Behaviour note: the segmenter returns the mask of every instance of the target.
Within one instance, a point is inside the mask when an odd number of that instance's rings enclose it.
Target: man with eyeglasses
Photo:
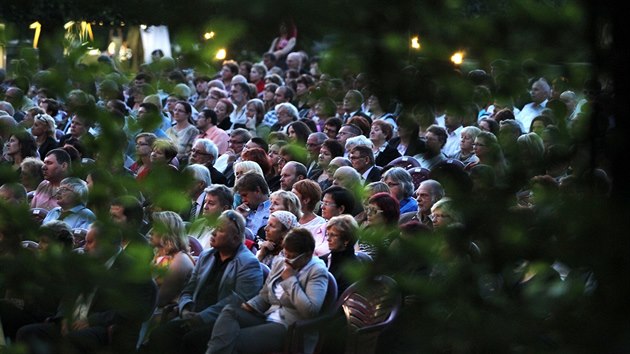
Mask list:
[[[56,220],[64,221],[71,229],[87,229],[96,219],[95,214],[84,205],[87,203],[88,189],[86,182],[77,177],[69,177],[62,180],[59,188],[54,195],[59,206],[49,211],[43,221],[43,224]]]
[[[430,217],[432,206],[444,197],[444,190],[441,184],[434,180],[429,179],[420,183],[419,187],[415,190],[415,195],[418,206],[417,212],[408,212],[401,215],[399,222],[400,226],[411,221],[418,221],[423,224],[433,228],[433,223]]]
[[[240,156],[245,145],[252,137],[248,130],[241,128],[237,128],[230,133],[230,137],[228,143],[228,150],[218,158],[214,164],[215,168],[225,176],[228,186],[233,186],[235,178],[233,168],[233,164],[240,161]]]
[[[322,170],[318,163],[318,160],[321,147],[323,143],[327,138],[327,134],[320,132],[316,132],[310,134],[307,139],[306,146],[308,152],[307,161],[307,178],[312,178],[312,176],[320,174]]]
[[[189,157],[189,162],[192,164],[200,164],[208,168],[211,176],[212,183],[217,184],[227,184],[227,178],[213,166],[218,156],[218,150],[214,142],[208,139],[196,139],[192,146]]]
[[[366,184],[373,182],[380,181],[382,173],[382,168],[375,165],[374,153],[371,148],[367,146],[360,145],[354,147],[349,154],[349,158],[352,164],[352,165],[361,176],[361,180]]]
[[[224,307],[229,304],[237,305],[256,295],[263,285],[263,274],[258,261],[253,253],[244,246],[245,230],[245,218],[233,210],[226,210],[220,214],[210,240],[210,247],[199,256],[190,279],[180,295],[178,304],[174,309],[178,317],[157,327],[152,333],[147,344],[141,348],[140,353],[205,353],[214,323]]]

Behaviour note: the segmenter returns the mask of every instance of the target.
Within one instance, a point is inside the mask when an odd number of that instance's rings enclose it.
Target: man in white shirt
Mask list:
[[[525,105],[516,116],[516,120],[520,123],[523,131],[529,132],[530,126],[533,119],[540,114],[545,107],[551,94],[551,87],[544,78],[540,78],[532,84],[530,94],[532,98],[532,102]]]

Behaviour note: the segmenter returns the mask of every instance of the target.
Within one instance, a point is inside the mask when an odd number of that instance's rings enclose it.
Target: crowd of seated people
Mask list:
[[[504,102],[487,96],[487,102],[457,102],[425,112],[396,101],[381,102],[379,82],[357,85],[366,73],[356,73],[356,80],[347,83],[324,74],[302,70],[298,78],[274,65],[250,64],[240,76],[236,61],[225,61],[215,78],[199,71],[186,75],[176,64],[166,73],[146,64],[129,83],[115,70],[108,79],[120,81],[113,96],[103,93],[113,85],[97,75],[89,83],[77,82],[73,91],[52,94],[50,88],[18,80],[5,80],[0,91],[0,141],[5,148],[0,163],[0,201],[3,219],[13,220],[0,225],[0,259],[47,259],[62,254],[90,265],[84,271],[105,270],[118,280],[112,284],[82,276],[62,278],[70,284],[80,282],[67,293],[55,288],[47,298],[45,282],[28,294],[23,287],[0,283],[0,320],[8,342],[24,345],[35,353],[43,347],[74,352],[94,352],[106,347],[127,353],[187,353],[280,352],[288,327],[297,320],[312,318],[320,312],[327,285],[327,271],[335,276],[339,295],[356,280],[348,270],[368,258],[376,265],[392,262],[392,253],[412,246],[414,239],[445,235],[445,246],[436,251],[439,257],[460,257],[476,263],[492,245],[492,239],[475,236],[459,238],[453,234],[491,223],[480,213],[495,195],[506,209],[529,220],[550,219],[556,202],[574,200],[592,181],[597,197],[606,198],[611,190],[606,170],[588,168],[581,143],[587,134],[588,120],[602,90],[597,82],[588,81],[591,94],[577,103],[563,100],[571,91],[553,98],[549,78],[533,80],[531,102],[505,112]],[[308,63],[303,52],[286,53],[291,65]],[[436,275],[423,264],[404,266]],[[476,86],[469,77],[461,76],[462,85]],[[16,107],[10,97],[18,95],[22,104]],[[147,332],[139,331],[144,321],[150,321]],[[486,80],[500,80],[484,72]]]

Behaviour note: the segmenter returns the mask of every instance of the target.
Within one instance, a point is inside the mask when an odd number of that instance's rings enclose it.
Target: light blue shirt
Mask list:
[[[62,216],[63,211],[61,207],[57,207],[49,211],[47,215],[44,219],[43,224],[56,220],[64,221],[72,229],[80,228],[81,229],[88,229],[91,224],[96,220],[96,218],[93,212],[82,204],[80,204],[66,211],[66,215]]]
[[[246,227],[256,236],[259,229],[263,227],[267,224],[270,214],[269,208],[270,209],[271,202],[269,199],[264,202],[259,204],[256,210],[251,211],[246,219]]]

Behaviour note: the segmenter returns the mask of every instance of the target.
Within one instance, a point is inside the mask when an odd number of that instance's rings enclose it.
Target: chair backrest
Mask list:
[[[358,260],[363,263],[368,262],[372,262],[373,260],[371,256],[365,252],[361,251],[356,251],[355,254],[356,255]]]
[[[428,169],[420,167],[414,167],[407,170],[411,176],[414,186],[414,190],[418,188],[421,182],[425,181],[425,180],[429,179],[430,173]]]
[[[338,291],[338,287],[336,279],[332,273],[328,272],[328,285],[325,297],[320,313],[327,313],[331,311],[335,306],[337,299]]]
[[[199,241],[194,237],[189,235],[188,237],[189,239],[189,246],[190,248],[191,256],[196,257],[197,257],[202,253],[203,249],[203,247]]]
[[[267,279],[270,272],[270,268],[265,264],[264,263],[260,263],[260,267],[262,271],[263,275],[263,284],[265,283]]]
[[[37,242],[29,240],[25,240],[21,242],[22,247],[31,251],[34,251],[39,249],[39,245]]]
[[[48,210],[43,208],[31,208],[30,211],[30,213],[33,219],[37,221],[37,222],[41,224],[41,223],[45,218],[47,216]]]
[[[341,308],[346,317],[349,333],[346,346],[348,353],[373,353],[376,347],[378,337],[383,330],[393,322],[397,315],[401,305],[402,299],[396,283],[392,278],[385,276],[378,276],[371,279],[357,282],[351,285],[338,299],[337,306]]]
[[[85,238],[87,234],[88,230],[87,229],[79,228],[74,228],[76,229],[72,229],[73,243],[73,247],[76,248],[80,248],[84,246],[85,244]]]
[[[403,168],[407,170],[411,168],[418,167],[420,167],[420,164],[414,157],[410,156],[401,156],[397,158],[388,163],[384,168],[384,170],[387,170],[394,167],[399,167]]]

